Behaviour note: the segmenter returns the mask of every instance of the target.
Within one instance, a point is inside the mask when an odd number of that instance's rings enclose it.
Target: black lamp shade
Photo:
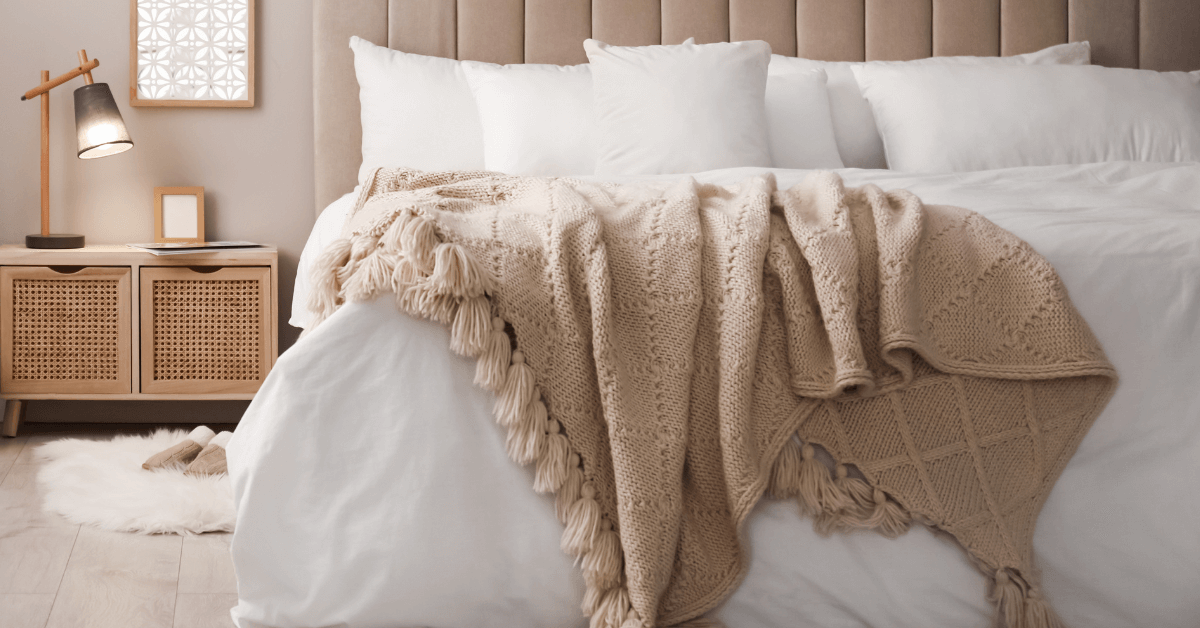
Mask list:
[[[120,153],[133,147],[133,143],[125,126],[108,84],[104,83],[94,83],[77,88],[74,93],[75,116],[78,142],[78,157],[82,159],[91,159]]]

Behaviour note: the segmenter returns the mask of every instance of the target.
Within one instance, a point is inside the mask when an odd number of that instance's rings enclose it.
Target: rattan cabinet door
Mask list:
[[[191,268],[187,267],[141,267],[140,272],[141,392],[149,394],[255,393],[271,367],[270,339],[273,327],[270,267]]]
[[[0,393],[118,394],[131,392],[131,299],[129,267],[31,267],[12,266],[0,268]]]

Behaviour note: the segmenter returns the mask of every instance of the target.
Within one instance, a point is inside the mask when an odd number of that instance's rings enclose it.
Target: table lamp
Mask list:
[[[88,60],[85,49],[78,52],[80,63],[78,67],[51,80],[48,71],[42,71],[40,84],[20,97],[22,101],[41,95],[41,234],[26,236],[26,247],[34,249],[67,249],[84,247],[84,236],[75,234],[51,234],[49,218],[49,90],[79,76],[83,76],[86,84],[74,91],[75,114],[79,159],[91,159],[115,154],[129,150],[133,145],[110,89],[106,83],[94,83],[91,73],[99,64],[98,60]]]

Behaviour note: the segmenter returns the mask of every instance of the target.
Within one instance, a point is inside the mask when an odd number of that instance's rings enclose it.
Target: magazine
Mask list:
[[[193,243],[145,243],[127,244],[128,247],[151,253],[157,256],[197,253],[227,249],[260,248],[264,245],[246,241],[214,241],[216,242]]]

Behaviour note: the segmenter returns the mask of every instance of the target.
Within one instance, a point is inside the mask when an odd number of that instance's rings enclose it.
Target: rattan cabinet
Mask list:
[[[123,246],[100,246],[69,250],[33,250],[18,246],[0,246],[0,397],[6,401],[2,435],[14,437],[27,401],[50,399],[252,399],[277,357],[278,275],[277,253],[274,248],[240,249],[171,256],[156,256]]]

